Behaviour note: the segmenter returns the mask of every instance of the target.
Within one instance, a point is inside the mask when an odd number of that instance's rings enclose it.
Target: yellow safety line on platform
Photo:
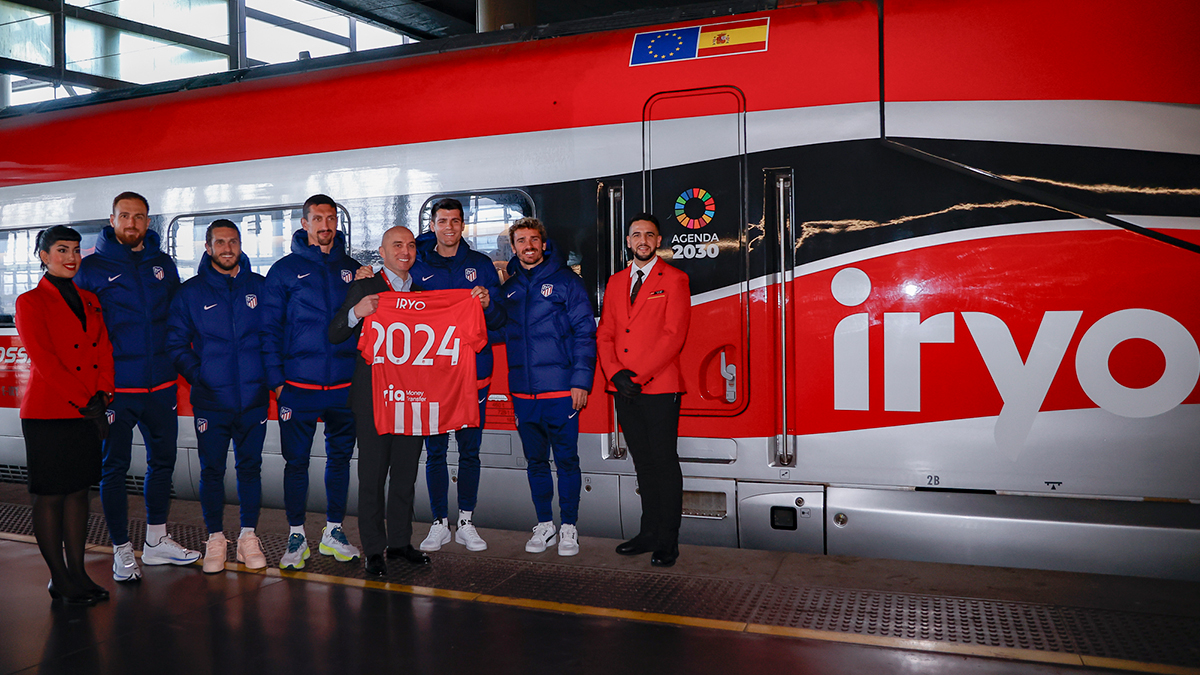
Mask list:
[[[498,596],[480,595],[476,601],[532,609],[617,618],[659,623],[664,623],[742,632],[748,625],[744,622],[738,622],[687,617],[675,615],[579,605],[565,603]]]
[[[539,611],[548,611],[741,632],[916,651],[1099,668],[1166,675],[1200,675],[1200,669],[1070,653],[964,644],[787,627],[718,620],[500,596],[400,584],[268,567],[261,570],[252,570],[239,563],[227,561],[225,571],[255,574],[273,577],[380,590],[430,597],[438,597],[507,606]],[[0,539],[36,544],[36,539],[31,536],[0,532]],[[112,546],[88,546],[88,551],[112,553]]]
[[[437,597],[471,601],[479,598],[480,593],[457,591],[371,580],[367,580],[299,571],[283,570],[278,568],[268,567],[265,571],[265,575],[283,578],[288,578],[356,587],[390,591],[422,596]]]

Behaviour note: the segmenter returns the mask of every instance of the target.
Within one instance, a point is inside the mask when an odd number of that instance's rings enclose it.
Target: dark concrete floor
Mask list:
[[[1105,671],[1101,670],[764,635],[506,607],[490,604],[228,571],[206,576],[194,567],[148,567],[141,583],[119,586],[106,577],[109,556],[89,554],[89,573],[114,591],[112,600],[88,609],[52,605],[42,582],[46,575],[35,545],[0,539],[0,596],[7,599],[0,630],[0,673],[144,673],[186,675],[194,673],[253,674],[405,672],[426,673],[638,673],[1052,673]]]

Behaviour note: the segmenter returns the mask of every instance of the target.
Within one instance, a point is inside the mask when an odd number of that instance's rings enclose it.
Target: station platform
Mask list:
[[[29,501],[23,485],[0,484],[0,593],[5,600],[0,619],[0,673],[240,673],[363,672],[380,667],[449,674],[472,671],[536,673],[593,672],[966,672],[993,673],[1142,672],[1200,674],[1200,584],[1182,581],[688,546],[672,569],[651,568],[648,556],[622,557],[612,552],[617,540],[588,537],[581,522],[580,556],[524,553],[525,532],[480,530],[490,549],[474,554],[453,543],[432,554],[433,564],[419,568],[391,560],[387,577],[367,579],[360,563],[339,563],[315,552],[303,572],[282,572],[275,566],[254,573],[231,561],[222,574],[206,575],[196,566],[143,567],[143,581],[121,585],[110,579],[111,549],[97,500],[93,498],[88,560],[91,577],[112,591],[112,600],[87,609],[52,603],[44,588],[49,576],[32,537]],[[175,501],[168,531],[185,546],[204,550],[198,503]],[[286,524],[280,511],[265,509],[258,529],[270,564],[276,564],[284,549]],[[226,513],[227,538],[236,537],[236,506]],[[310,514],[310,543],[320,535],[321,517]],[[138,549],[145,521],[130,520]],[[130,514],[142,513],[140,499],[130,496]],[[348,518],[347,535],[357,543],[354,518]],[[417,524],[415,543],[429,526]]]

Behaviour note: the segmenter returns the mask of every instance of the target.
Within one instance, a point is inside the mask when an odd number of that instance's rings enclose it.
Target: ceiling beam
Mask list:
[[[391,28],[418,39],[425,40],[476,33],[475,25],[458,18],[412,0],[310,0],[312,4]]]

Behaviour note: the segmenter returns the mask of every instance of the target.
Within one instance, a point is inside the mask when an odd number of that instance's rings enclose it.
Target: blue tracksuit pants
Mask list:
[[[230,443],[233,443],[241,527],[257,527],[262,498],[261,479],[262,452],[268,416],[268,407],[262,406],[239,412],[194,409],[195,425],[201,471],[199,482],[199,491],[204,521],[209,533],[222,532],[225,497],[224,480]]]
[[[325,425],[326,455],[325,486],[327,501],[327,519],[331,522],[342,522],[345,516],[350,475],[349,467],[356,441],[354,417],[349,406],[349,387],[333,390],[308,390],[285,384],[278,402],[281,439],[281,450],[285,460],[284,485],[285,512],[290,526],[304,525],[305,519],[309,477],[309,460],[317,422],[322,420]]]
[[[480,425],[455,431],[459,457],[457,489],[459,511],[474,511],[477,501],[480,472],[479,454],[482,440],[482,432],[486,417],[486,405],[490,386],[478,390]],[[449,482],[447,462],[449,443],[449,433],[425,437],[425,447],[427,455],[426,475],[433,519],[446,518],[448,513],[448,492]]]
[[[517,425],[527,463],[527,473],[533,501],[539,522],[553,521],[552,503],[554,492],[554,484],[550,472],[549,457],[553,454],[558,482],[561,524],[576,524],[581,486],[581,475],[578,452],[579,412],[573,409],[571,397],[540,399],[524,399],[513,396],[513,402]]]
[[[166,523],[169,512],[173,474],[177,453],[178,420],[177,415],[177,388],[173,385],[159,391],[147,393],[116,393],[108,409],[110,424],[109,432],[103,446],[103,465],[100,489],[102,506],[113,545],[121,545],[129,541],[126,478],[131,462],[134,426],[139,429],[146,444],[147,464],[144,487],[144,497],[148,523],[156,525]]]

